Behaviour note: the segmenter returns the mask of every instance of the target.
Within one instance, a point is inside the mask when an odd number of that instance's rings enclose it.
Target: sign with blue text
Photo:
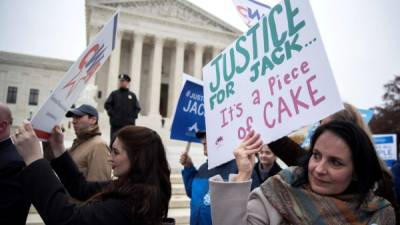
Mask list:
[[[201,131],[205,131],[204,105],[203,96],[203,86],[201,85],[201,81],[195,82],[192,77],[191,79],[184,79],[184,84],[179,98],[174,117],[172,125],[170,138],[173,139],[200,143],[200,140],[196,136],[196,132]]]
[[[390,168],[397,159],[397,145],[396,134],[374,134],[373,137],[375,148],[378,154],[386,163]]]

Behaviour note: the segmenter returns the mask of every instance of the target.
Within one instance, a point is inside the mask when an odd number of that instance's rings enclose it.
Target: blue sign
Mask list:
[[[316,129],[319,127],[320,123],[318,122],[317,122],[313,124],[309,127],[307,134],[307,135],[301,146],[304,148],[309,148],[311,144],[311,139]]]
[[[173,139],[194,142],[201,142],[196,136],[196,132],[201,131],[205,131],[204,103],[203,90],[203,86],[197,83],[187,80],[186,81],[183,87],[179,98],[172,125],[170,138]]]
[[[372,118],[374,113],[373,110],[358,109],[358,110],[360,113],[362,117],[364,122],[366,123],[364,124],[368,124]]]

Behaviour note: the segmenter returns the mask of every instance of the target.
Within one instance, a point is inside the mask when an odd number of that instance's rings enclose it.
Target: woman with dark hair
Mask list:
[[[390,225],[395,224],[394,210],[388,201],[375,195],[372,191],[374,184],[382,178],[379,162],[373,145],[367,134],[355,124],[347,122],[334,121],[318,127],[312,139],[310,152],[302,165],[297,167],[291,167],[270,178],[259,187],[251,192],[248,198],[246,194],[250,191],[252,168],[254,164],[254,154],[259,151],[262,142],[259,135],[251,132],[235,151],[235,156],[238,167],[239,173],[228,182],[224,182],[214,176],[210,181],[213,222],[219,225],[240,224],[369,224]]]
[[[46,224],[112,224],[116,225],[129,224],[152,225],[173,224],[173,219],[167,219],[168,206],[171,195],[170,170],[166,157],[166,153],[160,137],[155,131],[144,127],[134,126],[127,126],[119,131],[113,144],[109,161],[113,169],[115,176],[119,178],[110,182],[87,182],[74,164],[69,154],[65,151],[63,136],[59,127],[55,127],[49,140],[54,156],[50,166],[43,156],[39,143],[30,123],[26,123],[18,129],[13,139],[19,153],[24,160],[27,166],[20,175],[25,194],[31,199],[33,204]],[[63,184],[72,197],[86,202],[82,206],[77,206],[69,202]],[[56,172],[62,183],[57,178],[51,168]]]
[[[287,137],[284,137],[268,144],[273,153],[283,161],[289,166],[296,166],[300,164],[301,159],[307,155],[308,151],[304,150],[301,146]],[[388,200],[392,205],[395,209],[396,213],[396,218],[398,219],[397,224],[400,224],[400,216],[399,207],[396,201],[393,178],[391,173],[385,163],[378,157],[378,158],[383,178],[377,183],[377,187],[374,191],[376,195],[380,196]],[[327,117],[320,121],[320,124],[324,124],[333,121],[342,121],[354,123],[364,130],[364,131],[372,142],[372,134],[368,126],[364,121],[361,114],[359,112],[356,107],[348,103],[343,103],[344,109],[337,112]]]

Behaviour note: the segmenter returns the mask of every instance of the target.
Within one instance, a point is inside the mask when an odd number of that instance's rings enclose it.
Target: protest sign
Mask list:
[[[61,122],[64,118],[66,113],[78,98],[88,82],[108,58],[114,48],[119,12],[116,12],[77,60],[69,69],[53,91],[32,119],[32,125],[37,136],[42,140],[47,140],[53,127]]]
[[[256,24],[263,16],[268,14],[271,8],[279,2],[278,0],[232,0],[235,7],[242,19],[245,24],[249,27],[250,27]]]
[[[386,163],[390,168],[397,159],[397,143],[396,134],[374,134],[373,137],[375,148],[378,154]]]
[[[309,128],[307,132],[307,134],[301,146],[303,148],[308,149],[310,147],[311,143],[311,139],[314,134],[315,130],[320,126],[320,122],[315,122],[317,123],[312,124]]]
[[[362,117],[364,122],[366,123],[364,124],[368,124],[372,118],[373,116],[373,110],[359,109],[358,110],[360,113]]]
[[[186,74],[183,79],[184,83],[177,105],[172,125],[170,138],[173,139],[199,143],[200,141],[196,136],[196,132],[205,130],[204,108],[203,93],[203,89],[202,82]]]
[[[204,94],[208,149],[209,155],[209,169],[233,159],[233,151],[251,130],[255,130],[261,134],[263,141],[267,143],[286,135],[297,128],[313,123],[343,108],[342,102],[338,93],[336,85],[310,5],[307,0],[284,0],[272,8],[269,14],[263,18],[207,64],[203,69],[204,85]]]

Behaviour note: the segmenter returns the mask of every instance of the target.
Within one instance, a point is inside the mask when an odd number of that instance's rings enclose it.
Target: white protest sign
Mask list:
[[[261,134],[264,142],[268,143],[288,134],[292,131],[305,125],[311,124],[343,108],[343,107],[315,20],[308,0],[284,0],[272,8],[269,14],[262,19],[212,60],[203,68],[204,86],[204,94],[209,164],[209,169],[233,159],[233,151],[251,130],[255,130]]]
[[[375,148],[378,154],[382,159],[386,161],[391,160],[397,160],[397,143],[396,134],[374,134],[373,137]]]
[[[249,27],[250,27],[256,24],[263,16],[268,14],[271,8],[279,2],[278,0],[232,0],[235,7],[242,19],[245,24]]]
[[[111,53],[114,48],[116,35],[119,12],[116,12],[95,38],[88,46],[75,63],[71,66],[57,86],[37,112],[32,119],[32,124],[36,134],[40,139],[44,140],[48,139],[50,133],[54,126],[60,123],[64,118],[66,113],[78,98],[88,82],[103,64]]]

